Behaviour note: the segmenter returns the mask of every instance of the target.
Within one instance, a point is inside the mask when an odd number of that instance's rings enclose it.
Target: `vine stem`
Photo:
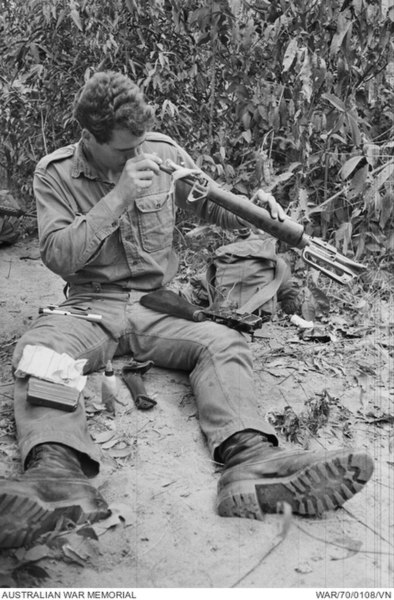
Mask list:
[[[217,46],[215,41],[217,32],[216,22],[214,18],[213,10],[214,2],[211,5],[211,21],[212,25],[211,32],[211,50],[212,54],[211,63],[210,96],[209,103],[209,117],[208,136],[208,140],[209,150],[211,149],[213,141],[213,130],[214,110],[215,106],[216,86],[216,62]]]

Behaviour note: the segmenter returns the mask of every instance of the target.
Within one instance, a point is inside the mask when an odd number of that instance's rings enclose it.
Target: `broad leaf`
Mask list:
[[[360,162],[365,160],[365,157],[363,155],[359,155],[353,157],[346,161],[342,168],[341,167],[340,174],[341,178],[344,180],[348,179],[360,163]]]
[[[285,72],[289,70],[293,63],[297,55],[298,45],[297,38],[292,38],[287,47],[285,53],[283,60],[283,72]]]

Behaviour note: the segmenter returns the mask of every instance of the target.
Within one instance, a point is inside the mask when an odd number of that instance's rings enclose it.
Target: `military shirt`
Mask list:
[[[124,211],[115,210],[110,201],[115,184],[108,180],[89,163],[83,151],[83,146],[80,142],[61,148],[41,159],[35,170],[33,185],[36,199],[41,258],[46,266],[70,284],[76,285],[89,283],[116,284],[128,289],[151,290],[166,284],[174,277],[178,268],[178,257],[173,246],[173,238],[177,208],[191,208],[187,203],[189,187],[181,181],[177,182],[175,191],[172,190],[171,176],[163,172],[153,178],[152,185],[142,190]],[[142,153],[156,153],[163,161],[169,159],[188,168],[197,168],[190,156],[171,138],[162,134],[149,132],[141,147]],[[241,219],[203,198],[192,204],[192,210],[200,218],[228,229],[243,227]]]

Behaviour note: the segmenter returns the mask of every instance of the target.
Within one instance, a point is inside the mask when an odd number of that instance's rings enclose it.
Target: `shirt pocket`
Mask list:
[[[142,248],[147,252],[151,253],[172,246],[174,223],[174,210],[172,201],[167,192],[159,192],[145,197],[140,197],[135,200],[137,211],[138,226]]]

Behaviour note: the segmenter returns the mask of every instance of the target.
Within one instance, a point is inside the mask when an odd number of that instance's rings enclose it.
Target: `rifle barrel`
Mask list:
[[[309,242],[309,238],[305,235],[303,226],[287,217],[282,221],[272,218],[268,210],[253,203],[245,197],[234,194],[221,188],[214,183],[208,182],[207,191],[207,198],[260,229],[268,233],[277,239],[293,247],[303,249]]]
[[[273,219],[268,210],[251,202],[247,197],[235,194],[220,187],[213,181],[208,179],[202,171],[200,176],[193,173],[189,175],[186,170],[185,174],[181,176],[182,181],[191,186],[188,202],[192,204],[206,198],[242,219],[248,224],[252,225],[294,248],[303,249],[302,255],[305,261],[314,268],[319,270],[334,280],[342,284],[348,283],[355,277],[365,271],[366,267],[353,261],[342,255],[333,247],[322,241],[311,237],[304,232],[304,227],[287,216],[283,220]],[[171,175],[181,167],[169,160],[159,166],[163,171]]]

